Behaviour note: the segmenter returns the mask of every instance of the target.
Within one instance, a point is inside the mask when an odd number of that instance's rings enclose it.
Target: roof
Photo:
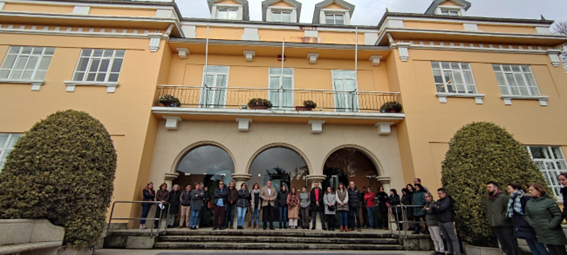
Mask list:
[[[334,3],[347,9],[348,9],[351,17],[354,11],[355,7],[354,5],[343,0],[325,0],[321,2],[320,2],[315,5],[313,18],[312,23],[315,24],[320,24],[320,16],[319,14],[322,8]]]
[[[447,1],[451,1],[457,4],[462,6],[467,10],[471,7],[471,3],[465,0],[434,0],[430,6],[428,8],[425,13],[426,14],[435,14],[435,9],[442,3]]]
[[[266,22],[266,18],[267,8],[273,4],[277,3],[281,1],[282,1],[294,6],[296,8],[297,16],[297,22],[299,22],[301,12],[301,8],[302,4],[300,2],[293,0],[266,0],[262,2],[262,20]]]
[[[246,21],[250,20],[249,15],[249,5],[247,0],[234,0],[242,5],[243,13],[242,19]],[[212,7],[215,3],[223,1],[221,0],[207,0],[210,12],[211,10],[212,12]]]

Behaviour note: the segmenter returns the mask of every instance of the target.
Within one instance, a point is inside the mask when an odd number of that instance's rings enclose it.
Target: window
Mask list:
[[[441,13],[442,15],[455,16],[460,16],[460,13],[458,9],[448,9],[443,8],[441,9]]]
[[[326,13],[325,16],[325,23],[327,24],[344,25],[345,23],[344,18],[344,14],[340,13]]]
[[[73,77],[73,81],[103,82],[117,82],[126,50],[124,50],[83,49]]]
[[[0,133],[0,171],[1,171],[5,163],[7,156],[13,149],[15,145],[19,138],[23,136],[22,134],[18,134]]]
[[[294,74],[292,68],[284,68],[282,76],[282,68],[269,68],[269,100],[273,103],[273,108],[277,108],[281,107],[287,109],[293,109],[294,105],[293,106],[294,101],[293,98],[294,92],[293,90],[294,86],[293,82]]]
[[[564,156],[560,147],[558,146],[526,146],[533,160],[537,165],[543,174],[548,186],[552,189],[554,193],[557,198],[561,198],[560,190],[562,187],[557,178],[559,174],[567,171],[567,165]]]
[[[355,71],[347,70],[332,70],[334,95],[335,105],[336,111],[357,111],[358,109],[357,84]]]
[[[283,11],[279,10],[281,11],[272,11],[272,21],[275,22],[291,22],[291,11]]]
[[[475,83],[470,65],[467,63],[445,62],[431,62],[437,92],[440,93],[472,94],[476,94],[477,92]]]
[[[530,66],[526,65],[509,65],[493,64],[493,69],[496,75],[499,87],[502,95],[509,95],[532,96],[539,96],[540,92],[532,72]]]
[[[231,20],[236,20],[237,18],[238,9],[236,8],[224,8],[222,9],[218,9],[216,18],[218,19]]]
[[[227,66],[207,66],[204,68],[203,79],[203,87],[201,91],[200,103],[200,107],[213,108],[224,108],[226,105],[226,99],[228,79],[229,67]]]
[[[0,79],[27,80],[43,80],[55,50],[55,48],[49,47],[31,47],[11,46],[8,51],[8,52],[0,69]]]

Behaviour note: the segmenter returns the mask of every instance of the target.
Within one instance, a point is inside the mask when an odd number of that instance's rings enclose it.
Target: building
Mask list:
[[[212,19],[183,18],[174,3],[145,1],[23,1],[5,0],[0,3],[0,100],[11,107],[0,108],[0,160],[4,160],[18,138],[36,122],[57,110],[72,109],[85,111],[101,121],[110,132],[119,155],[113,201],[142,200],[141,191],[148,182],[186,185],[200,181],[213,188],[220,180],[263,184],[271,178],[277,187],[285,185],[297,188],[315,182],[336,187],[338,182],[355,181],[357,185],[400,189],[418,176],[430,188],[440,186],[441,164],[450,139],[460,127],[473,121],[491,121],[506,128],[525,144],[558,196],[557,173],[567,170],[563,150],[567,148],[567,139],[562,129],[567,123],[566,112],[567,77],[558,57],[560,46],[567,42],[567,37],[551,34],[549,28],[553,21],[503,18],[470,17],[465,14],[472,4],[462,0],[435,0],[424,14],[387,12],[377,26],[354,26],[349,24],[355,6],[343,0],[324,0],[316,5],[311,24],[298,23],[302,5],[296,0],[267,0],[262,3],[262,21],[250,21],[247,0],[208,0]],[[115,212],[116,217],[139,217],[140,205],[120,205]],[[250,109],[246,104],[253,98],[269,99],[274,106],[270,109]],[[381,105],[392,100],[403,104],[403,113],[381,112]],[[165,94],[179,98],[180,107],[167,107],[157,102]],[[318,106],[311,111],[296,111],[307,100],[313,100]]]

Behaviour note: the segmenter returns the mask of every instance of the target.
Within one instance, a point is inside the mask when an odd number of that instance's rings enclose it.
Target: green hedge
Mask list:
[[[546,185],[542,174],[532,160],[527,150],[504,129],[492,123],[482,122],[475,122],[462,127],[451,139],[446,157],[442,164],[442,183],[448,193],[455,201],[456,225],[462,240],[480,246],[497,247],[497,242],[485,216],[486,182],[493,181],[498,183],[505,193],[507,183],[515,182],[525,187],[534,182]]]
[[[30,219],[46,218],[54,224],[65,227],[64,245],[76,247],[92,247],[98,243],[105,223],[105,216],[113,191],[117,156],[110,135],[100,121],[83,112],[69,110],[58,112],[35,124],[17,143],[13,151],[8,155],[6,163],[0,175],[0,218],[9,219],[23,218]]]

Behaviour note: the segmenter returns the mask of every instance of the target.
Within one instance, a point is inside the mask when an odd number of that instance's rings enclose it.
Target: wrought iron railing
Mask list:
[[[164,95],[171,95],[179,99],[181,107],[216,108],[241,108],[247,105],[250,99],[255,98],[259,98],[268,99],[273,105],[271,110],[295,110],[295,106],[303,106],[303,102],[307,100],[313,100],[317,105],[316,110],[320,110],[349,111],[353,112],[362,111],[380,111],[381,106],[385,103],[394,101],[399,103],[400,97],[400,92],[388,92],[360,91],[356,90],[350,91],[325,90],[307,89],[281,89],[259,88],[192,86],[168,85],[158,85],[157,90],[158,98]],[[159,102],[155,102],[156,107],[160,105]]]

